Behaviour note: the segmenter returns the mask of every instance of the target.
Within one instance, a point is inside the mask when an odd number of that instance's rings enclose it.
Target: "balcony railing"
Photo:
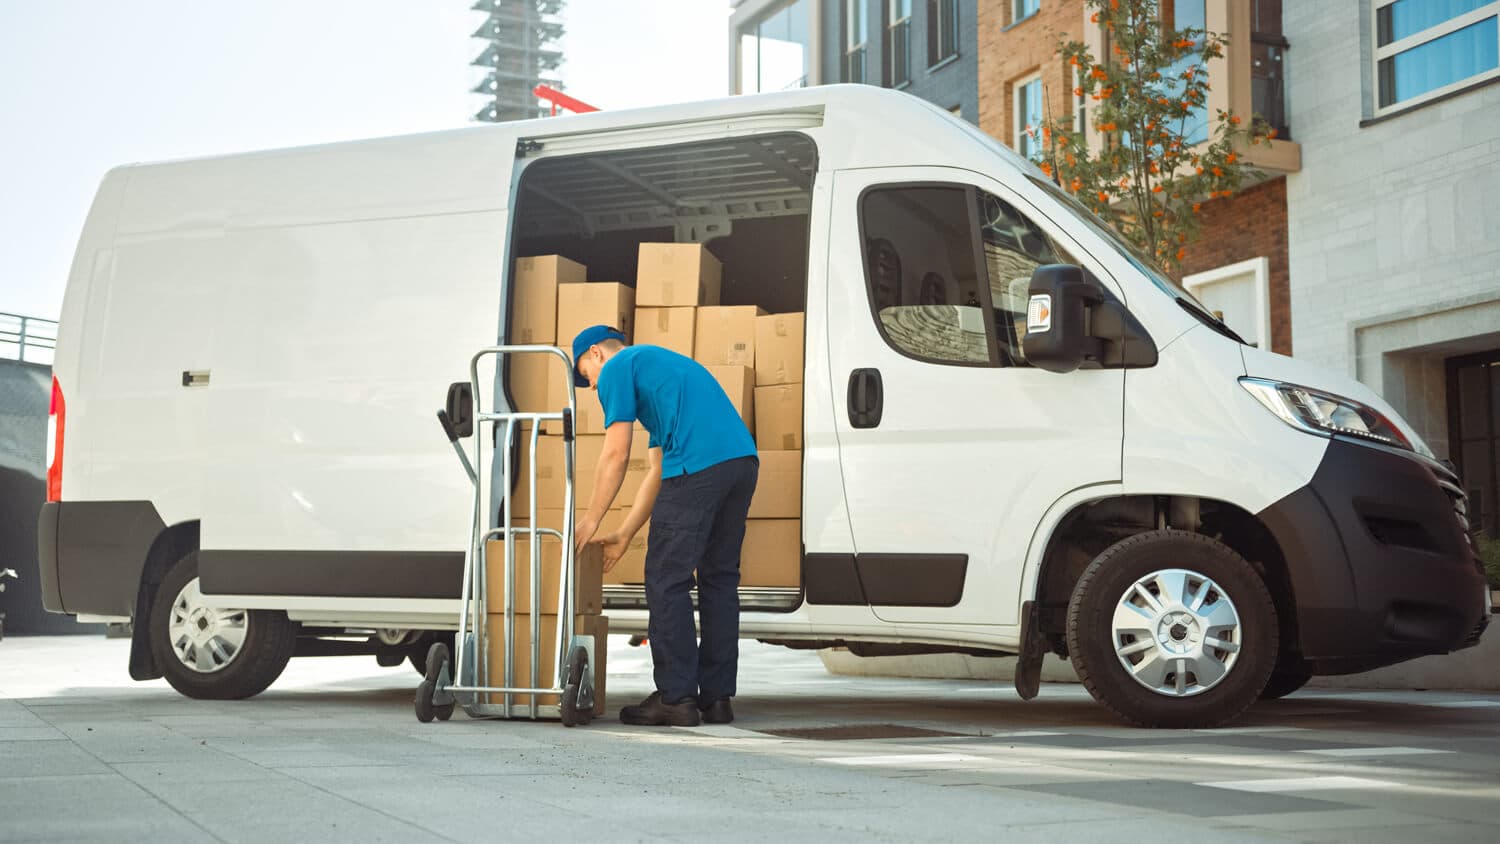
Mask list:
[[[56,347],[58,326],[57,321],[0,312],[0,358],[16,360],[28,363],[51,364]]]
[[[1268,122],[1276,130],[1278,138],[1288,140],[1292,137],[1287,121],[1285,93],[1287,41],[1279,36],[1256,33],[1251,37],[1251,97],[1252,111]]]

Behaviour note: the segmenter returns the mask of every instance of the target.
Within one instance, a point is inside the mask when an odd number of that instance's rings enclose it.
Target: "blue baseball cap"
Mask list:
[[[578,334],[573,342],[573,366],[575,387],[582,388],[589,388],[589,382],[582,375],[578,367],[578,363],[582,356],[593,346],[603,341],[612,339],[625,343],[629,342],[627,338],[620,330],[604,325],[596,325],[585,329]]]

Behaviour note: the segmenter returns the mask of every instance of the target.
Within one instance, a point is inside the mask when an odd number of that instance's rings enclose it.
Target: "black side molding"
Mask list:
[[[860,554],[855,558],[858,575],[870,606],[914,606],[949,607],[957,605],[962,598],[968,559],[965,554]]]
[[[853,554],[805,554],[803,560],[803,580],[807,602],[811,604],[830,605],[868,605],[860,582]]]
[[[463,552],[202,550],[199,555],[200,588],[207,595],[289,595],[293,596],[442,599],[461,598]]]

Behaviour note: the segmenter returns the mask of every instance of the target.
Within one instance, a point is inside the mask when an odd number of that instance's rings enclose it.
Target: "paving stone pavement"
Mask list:
[[[604,841],[903,841],[965,838],[1002,841],[1147,841],[1151,840],[1429,842],[1500,841],[1500,694],[1317,690],[1258,705],[1232,727],[1205,731],[1140,730],[1122,726],[1075,685],[1044,685],[1040,699],[1022,703],[1008,687],[988,682],[831,677],[814,654],[745,642],[735,724],[686,729],[621,726],[612,713],[649,692],[649,653],[612,636],[609,663],[610,716],[574,730],[548,723],[469,720],[460,712],[448,723],[418,724],[411,711],[416,675],[408,668],[380,669],[371,658],[296,659],[271,690],[247,702],[211,702],[183,699],[162,682],[132,683],[125,674],[126,642],[85,637],[9,638],[0,643],[0,841],[120,840],[146,836],[169,841],[379,841],[569,839]]]

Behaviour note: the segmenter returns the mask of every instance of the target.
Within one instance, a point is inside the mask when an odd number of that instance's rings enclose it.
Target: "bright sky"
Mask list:
[[[465,126],[484,101],[469,91],[485,74],[468,64],[486,45],[470,36],[485,19],[470,0],[268,0],[236,3],[195,0],[129,0],[81,4],[45,0],[0,0],[0,311],[56,319],[78,235],[100,179],[110,167],[121,164]],[[566,63],[557,74],[572,95],[604,109],[719,97],[726,95],[728,0],[569,0],[564,13]]]

